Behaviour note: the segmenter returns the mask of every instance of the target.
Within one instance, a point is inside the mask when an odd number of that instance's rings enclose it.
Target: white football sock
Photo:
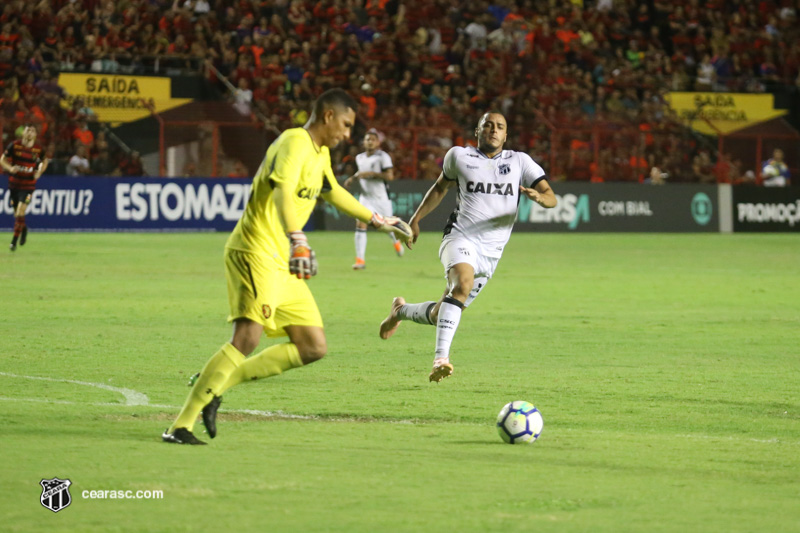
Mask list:
[[[437,330],[435,348],[435,360],[442,359],[449,360],[450,347],[461,317],[463,305],[460,301],[450,297],[445,297],[441,305],[438,313]]]
[[[430,312],[437,302],[431,301],[414,304],[404,304],[398,311],[397,317],[403,320],[410,320],[416,323],[428,325],[432,325],[430,314]]]
[[[355,243],[356,257],[364,261],[367,242],[367,234],[366,230],[356,229],[355,234]]]

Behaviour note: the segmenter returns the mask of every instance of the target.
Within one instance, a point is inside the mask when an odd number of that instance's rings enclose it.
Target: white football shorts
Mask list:
[[[446,278],[449,271],[453,266],[459,263],[465,263],[471,265],[474,271],[474,282],[473,287],[465,303],[465,308],[475,299],[491,278],[499,262],[499,258],[483,255],[481,248],[469,240],[459,237],[450,238],[445,237],[442,242],[439,251],[440,260],[444,268]]]
[[[392,201],[389,199],[376,198],[372,196],[361,194],[359,197],[359,202],[373,212],[385,216],[393,216]]]

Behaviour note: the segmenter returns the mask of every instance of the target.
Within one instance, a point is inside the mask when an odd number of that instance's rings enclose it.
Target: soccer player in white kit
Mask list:
[[[358,199],[367,208],[384,210],[376,212],[392,214],[392,203],[389,198],[387,182],[394,179],[393,165],[392,160],[388,153],[380,149],[380,140],[378,130],[370,129],[365,135],[363,141],[365,152],[359,153],[356,157],[356,163],[358,171],[344,182],[344,187],[349,188],[354,180],[358,179],[362,192]],[[356,220],[355,240],[356,260],[353,269],[362,270],[366,267],[365,258],[367,239],[367,225]],[[398,256],[402,256],[404,252],[402,245],[397,239],[391,236],[394,248]]]
[[[420,324],[436,325],[435,357],[429,380],[438,382],[453,374],[453,365],[449,362],[450,347],[463,311],[477,296],[493,275],[513,227],[521,193],[545,208],[556,207],[557,199],[546,179],[544,170],[526,153],[502,149],[507,137],[507,122],[501,113],[489,112],[482,116],[475,131],[478,147],[452,147],[445,156],[442,173],[428,192],[411,219],[412,238],[409,244],[416,242],[420,232],[419,222],[439,204],[450,188],[458,187],[457,207],[449,217],[439,251],[439,256],[446,274],[447,287],[441,300],[409,304],[401,297],[394,298],[389,316],[380,324],[380,338],[387,339],[393,335],[402,320],[408,319]]]

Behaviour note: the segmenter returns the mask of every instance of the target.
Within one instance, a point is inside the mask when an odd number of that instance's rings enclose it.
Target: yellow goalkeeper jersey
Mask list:
[[[250,196],[244,212],[227,241],[226,248],[243,251],[273,258],[280,268],[288,268],[289,251],[290,245],[285,231],[302,229],[310,216],[321,193],[341,188],[333,175],[329,150],[327,146],[317,147],[305,128],[294,128],[285,131],[271,144],[261,165],[254,178]],[[273,196],[275,184],[290,193],[284,197],[289,201],[298,228],[283,228]]]

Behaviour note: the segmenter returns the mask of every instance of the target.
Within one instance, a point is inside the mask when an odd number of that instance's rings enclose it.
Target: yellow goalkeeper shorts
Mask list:
[[[263,325],[266,334],[270,337],[286,336],[285,326],[314,326],[323,327],[322,319],[316,303],[305,281],[290,274],[287,270],[281,269],[268,258],[263,258],[257,255],[236,250],[225,249],[225,267],[230,308],[229,322],[243,317]]]

